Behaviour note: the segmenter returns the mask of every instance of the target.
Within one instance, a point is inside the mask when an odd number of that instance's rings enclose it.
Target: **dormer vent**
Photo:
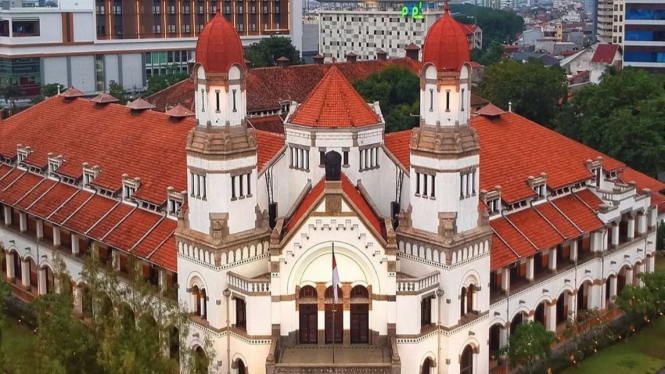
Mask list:
[[[283,57],[279,57],[276,61],[278,66],[283,67],[288,67],[290,61],[287,57],[281,56]]]
[[[195,116],[195,113],[187,109],[183,106],[179,104],[165,112],[165,114],[169,116],[169,117],[172,122],[177,122],[183,119],[188,117]]]
[[[17,147],[17,165],[21,165],[26,159],[29,155],[32,152],[30,147],[28,146],[23,146],[22,144],[18,144]]]
[[[486,117],[491,120],[498,119],[502,116],[501,115],[505,114],[506,112],[491,103],[488,104],[477,111],[476,110],[476,115],[478,115]]]
[[[535,192],[537,196],[536,199],[543,198],[547,196],[546,183],[547,185],[547,174],[543,172],[539,177],[529,176],[527,180],[527,183],[531,189]]]
[[[74,87],[70,87],[59,95],[65,99],[65,101],[70,101],[76,99],[76,98],[86,96],[83,92],[79,90]]]
[[[133,179],[129,178],[128,174],[124,173],[122,176],[123,182],[123,190],[122,197],[126,200],[131,199],[140,186],[141,180],[138,176]]]
[[[186,200],[187,192],[188,191],[176,192],[173,187],[167,187],[167,206],[168,214],[172,216],[177,217],[182,207]]]
[[[150,110],[155,109],[156,106],[141,98],[139,98],[126,105],[129,109],[130,109],[132,113],[138,113],[142,112],[146,110]]]
[[[119,100],[109,94],[105,93],[102,93],[89,100],[99,106],[104,106],[110,103],[115,103],[119,102]]]
[[[57,156],[50,152],[49,152],[47,156],[48,156],[48,174],[54,174],[62,164],[64,161],[64,159],[62,155],[57,155]]]
[[[485,204],[487,206],[489,215],[492,216],[500,213],[502,209],[501,197],[501,193],[502,187],[497,185],[492,191],[482,190],[480,192],[480,198]]]
[[[603,160],[602,156],[597,156],[596,160],[592,160],[588,159],[585,163],[586,168],[593,174],[592,182],[597,188],[600,187],[601,182],[602,178],[602,172]]]
[[[86,187],[90,187],[90,186],[94,180],[99,175],[100,171],[100,167],[97,165],[92,166],[92,168],[87,162],[83,162],[83,186]]]

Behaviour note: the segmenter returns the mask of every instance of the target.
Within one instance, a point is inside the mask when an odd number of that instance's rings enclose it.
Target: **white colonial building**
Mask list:
[[[81,256],[92,250],[121,275],[134,262],[152,283],[173,292],[192,315],[185,348],[200,352],[209,340],[213,352],[210,373],[320,373],[335,367],[347,373],[392,373],[482,374],[490,372],[492,352],[506,342],[510,332],[525,319],[538,320],[553,332],[580,309],[608,309],[623,286],[637,282],[636,274],[654,270],[655,228],[665,186],[600,153],[490,104],[471,115],[471,70],[466,33],[447,11],[431,28],[424,44],[420,74],[420,127],[387,135],[378,103],[366,103],[334,63],[303,102],[289,104],[282,134],[256,130],[247,118],[248,80],[240,37],[225,19],[217,15],[200,34],[193,73],[194,111],[178,106],[162,114],[140,99],[123,108],[105,94],[87,101],[73,88],[0,124],[0,197],[3,226],[0,230],[5,275],[18,295],[29,298],[54,290],[52,259],[56,251],[64,256],[79,313],[87,314],[85,285],[81,284]],[[332,277],[333,249],[340,277],[339,302],[334,304]]]

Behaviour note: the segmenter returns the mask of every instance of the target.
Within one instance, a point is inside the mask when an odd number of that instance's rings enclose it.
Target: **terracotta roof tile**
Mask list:
[[[207,73],[227,73],[231,66],[236,64],[243,69],[245,68],[244,50],[238,33],[232,24],[222,16],[218,8],[218,11],[212,20],[208,22],[201,32],[197,40],[196,51],[196,61],[202,65]]]
[[[137,244],[142,237],[147,234],[162,217],[159,215],[140,209],[135,210],[114,229],[108,234],[104,240],[104,242],[111,246],[127,251]]]
[[[70,199],[66,199],[62,206],[55,211],[50,218],[50,220],[58,224],[62,224],[84,204],[93,196],[91,192],[80,190]],[[80,232],[84,232],[86,230],[77,230]],[[70,218],[67,222],[71,221]]]
[[[591,209],[588,208],[585,204],[572,194],[552,200],[552,203],[558,208],[581,230],[586,233],[596,230],[603,226],[602,222]]]
[[[492,271],[497,269],[508,265],[518,260],[518,258],[512,250],[494,233],[492,237],[491,248],[490,269]]]
[[[304,216],[307,212],[315,203],[323,193],[325,189],[325,178],[322,178],[307,194],[302,201],[298,207],[289,219],[285,226],[285,231],[291,231],[299,222]]]
[[[378,116],[369,106],[337,68],[333,66],[305,100],[287,120],[290,123],[300,125],[316,127],[329,127],[333,128],[354,127],[379,124],[381,121]]]
[[[627,183],[634,180],[637,184],[638,191],[647,188],[651,190],[651,204],[657,207],[659,212],[661,213],[665,212],[665,183],[661,182],[635,170],[631,168],[627,167],[622,172],[620,176],[623,181]]]
[[[492,104],[493,103],[489,103],[478,110],[475,113],[479,115],[493,117],[499,116],[506,113],[506,112]]]
[[[0,179],[0,191],[4,190],[6,188],[23,175],[26,171],[18,169],[12,169]]]
[[[188,117],[195,116],[194,112],[186,108],[180,104],[177,104],[176,106],[166,111],[165,114],[173,118],[184,118]]]
[[[150,234],[143,239],[135,248],[132,253],[142,258],[146,258],[160,247],[168,238],[172,236],[177,226],[177,222],[172,219],[165,219],[158,224]],[[175,242],[174,244],[174,256],[175,254]]]
[[[549,222],[553,224],[556,229],[564,235],[565,239],[569,239],[577,237],[582,233],[563,215],[550,203],[544,203],[536,206],[535,209],[545,217]]]
[[[303,65],[294,65],[287,68],[279,67],[271,67],[250,69],[247,78],[247,108],[249,112],[254,112],[280,109],[282,100],[295,101],[301,104],[330,68],[333,64],[305,64]],[[408,69],[417,74],[420,69],[420,63],[409,58],[398,58],[398,59],[358,61],[353,63],[347,62],[339,62],[335,64],[342,74],[351,82],[366,78],[371,74],[382,71],[386,66],[400,66]],[[194,109],[194,85],[192,79],[186,79],[146,98],[157,106],[157,110],[164,111],[168,108],[181,103],[185,108]]]
[[[172,186],[177,190],[185,190],[187,185],[186,174],[186,141],[188,132],[195,124],[194,119],[185,119],[177,123],[171,122],[168,116],[158,112],[146,111],[137,116],[124,106],[118,104],[96,105],[84,99],[64,100],[56,96],[4,120],[0,132],[0,154],[10,157],[16,156],[16,143],[30,146],[33,151],[30,157],[39,157],[45,165],[47,153],[62,154],[66,160],[57,173],[78,178],[82,173],[82,162],[87,162],[91,165],[99,165],[102,172],[94,182],[98,186],[115,191],[122,187],[122,173],[127,173],[131,178],[141,177],[141,186],[136,193],[137,197],[158,204],[165,203],[167,196],[166,187]],[[135,152],[140,144],[140,153]]]
[[[274,116],[256,117],[247,119],[255,129],[269,132],[283,134],[284,132],[284,121],[282,117],[278,115],[272,115]]]
[[[108,234],[120,223],[136,209],[128,204],[121,203],[116,205],[111,212],[96,223],[87,233],[88,236],[97,240],[101,240]],[[112,200],[106,199],[114,203],[116,202]]]
[[[25,210],[32,204],[36,201],[40,199],[50,188],[54,188],[57,182],[53,180],[49,179],[45,179],[40,183],[31,191],[21,198],[19,202],[15,204],[15,207],[21,210]]]
[[[264,131],[257,130],[256,134],[258,146],[257,149],[258,167],[258,171],[261,172],[272,158],[284,147],[284,138],[281,134],[277,134]]]
[[[524,236],[517,231],[504,217],[490,220],[490,225],[495,233],[505,241],[520,257],[527,257],[536,253],[536,249],[526,240]]]
[[[430,28],[425,39],[422,58],[423,64],[431,63],[440,71],[446,70],[459,71],[462,65],[470,60],[470,52],[465,30],[460,23],[455,20],[451,15],[449,11],[445,11],[441,18],[438,19]]]
[[[29,192],[31,188],[36,187],[39,183],[44,181],[44,178],[32,173],[24,173],[11,184],[12,185],[4,188],[0,197],[0,201],[9,205],[15,205],[23,196]]]
[[[88,201],[65,222],[65,225],[75,231],[81,233],[86,233],[96,223],[118,203],[114,200],[97,195],[93,197]],[[76,197],[84,201],[78,202],[81,200],[72,201],[73,204],[79,203],[78,206],[80,206],[87,200],[84,196]],[[56,216],[66,212],[59,211]],[[77,207],[69,214],[71,214],[79,207]]]
[[[480,139],[480,189],[491,190],[497,185],[502,186],[502,199],[509,204],[535,195],[526,183],[528,176],[537,176],[543,172],[547,173],[547,184],[552,190],[591,178],[591,174],[584,164],[586,160],[603,156],[604,168],[608,170],[615,170],[624,167],[622,163],[524,118],[514,113],[506,113],[498,119],[491,120],[482,116],[472,117],[471,124],[478,132]]]
[[[177,255],[175,238],[172,234],[169,239],[164,242],[149,258],[149,262],[150,261],[171,271],[176,272],[177,270]]]
[[[394,132],[385,134],[384,143],[388,149],[407,170],[411,169],[410,168],[410,141],[412,130],[403,130],[405,131]]]
[[[45,219],[55,211],[72,196],[79,191],[77,188],[63,183],[57,183],[54,187],[30,207],[29,212],[32,214]]]
[[[342,174],[342,188],[345,194],[351,201],[365,218],[376,230],[379,235],[383,236],[383,230],[381,221],[372,209],[366,200],[348,178],[345,174]]]
[[[533,243],[536,245],[539,250],[542,250],[554,247],[562,242],[563,238],[555,229],[532,208],[529,208],[524,210],[509,214],[504,218],[511,221],[519,230],[523,234]]]
[[[578,197],[596,213],[599,209],[600,205],[605,203],[589,189],[584,189],[573,194]]]

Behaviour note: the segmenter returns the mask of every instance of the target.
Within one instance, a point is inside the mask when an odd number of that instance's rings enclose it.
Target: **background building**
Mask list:
[[[134,2],[115,0],[65,0],[43,3],[18,3],[13,0],[4,2],[0,11],[0,86],[13,85],[20,86],[24,96],[37,95],[43,84],[56,83],[76,87],[85,93],[94,93],[108,89],[108,83],[112,80],[120,83],[128,90],[142,91],[151,76],[166,73],[169,67],[186,73],[193,58],[198,34],[217,11],[217,2],[210,0],[169,0],[157,1],[141,0]],[[228,21],[232,23],[246,46],[267,36],[276,35],[291,37],[295,48],[302,49],[301,0],[258,0],[244,2],[222,1],[220,11]]]
[[[405,48],[411,44],[422,46],[428,29],[442,14],[442,10],[438,3],[421,3],[389,2],[369,3],[356,2],[352,3],[324,3],[320,12],[319,52],[329,61],[333,57],[339,60],[351,52],[357,55],[358,60],[376,59],[379,51],[387,52],[388,58],[402,57],[406,55]],[[418,8],[418,4],[423,4],[422,8]]]
[[[625,0],[625,20],[623,44],[624,50],[624,66],[632,66],[646,69],[652,71],[665,72],[665,1],[661,0]]]

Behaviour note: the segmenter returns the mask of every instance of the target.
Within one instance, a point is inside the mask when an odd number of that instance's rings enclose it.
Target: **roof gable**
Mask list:
[[[605,63],[609,64],[613,62],[619,47],[618,45],[606,44],[599,44],[591,60],[592,63]]]
[[[337,128],[354,127],[379,124],[381,121],[378,116],[369,106],[337,68],[333,66],[305,100],[286,121],[293,124],[316,127]]]

